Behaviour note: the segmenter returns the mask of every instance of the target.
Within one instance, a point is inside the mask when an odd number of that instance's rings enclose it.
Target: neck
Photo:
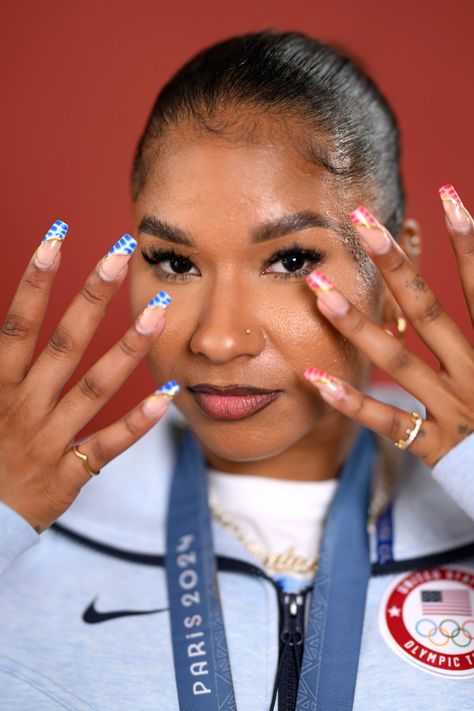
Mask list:
[[[262,476],[277,479],[297,481],[321,481],[338,477],[353,444],[356,431],[355,423],[344,418],[341,426],[332,432],[316,430],[311,432],[303,438],[283,451],[267,458],[255,461],[236,461],[228,460],[204,448],[205,455],[209,466],[217,470],[235,474]]]

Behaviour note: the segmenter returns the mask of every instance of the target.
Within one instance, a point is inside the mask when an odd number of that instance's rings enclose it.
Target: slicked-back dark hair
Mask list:
[[[202,130],[225,132],[227,126],[218,120],[231,107],[246,107],[250,115],[256,112],[273,112],[298,122],[307,128],[304,152],[309,159],[322,164],[342,180],[361,185],[391,232],[397,236],[401,226],[404,209],[404,197],[399,167],[400,152],[399,131],[394,113],[374,83],[356,62],[333,47],[303,34],[269,30],[234,37],[203,50],[183,66],[162,89],[157,98],[137,147],[132,167],[132,193],[135,200],[146,181],[151,154],[148,150],[168,126],[191,120]]]

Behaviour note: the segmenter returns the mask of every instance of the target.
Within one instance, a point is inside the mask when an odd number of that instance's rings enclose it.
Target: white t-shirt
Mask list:
[[[223,473],[210,469],[209,474],[209,498],[213,517],[245,545],[265,569],[286,592],[298,592],[309,584],[313,579],[326,517],[338,484],[338,479],[310,482],[281,480],[258,476]]]

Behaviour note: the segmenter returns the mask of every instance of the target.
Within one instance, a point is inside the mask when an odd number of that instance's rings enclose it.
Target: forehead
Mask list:
[[[250,227],[266,220],[278,218],[287,214],[312,209],[326,216],[340,219],[347,211],[349,196],[347,189],[322,165],[307,160],[300,149],[303,139],[298,137],[298,129],[282,122],[261,118],[258,127],[247,133],[239,132],[199,130],[194,126],[183,124],[168,128],[149,151],[147,178],[138,198],[136,207],[140,213],[157,214],[162,218],[176,220],[192,229],[205,217],[207,224],[227,222]]]

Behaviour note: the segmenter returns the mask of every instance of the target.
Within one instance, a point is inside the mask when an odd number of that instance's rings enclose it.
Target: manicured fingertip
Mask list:
[[[344,316],[348,311],[350,306],[347,300],[335,287],[332,281],[320,272],[315,269],[306,279],[309,286],[317,295],[319,307],[325,314],[324,307],[331,316]]]
[[[136,240],[129,234],[124,234],[112,247],[99,263],[98,268],[99,275],[104,281],[109,282],[117,280],[123,273],[133,253],[137,246]]]
[[[165,310],[167,309],[172,300],[168,293],[166,291],[162,290],[151,299],[137,319],[135,326],[137,331],[144,335],[148,335],[154,333],[160,325],[163,319]]]
[[[144,401],[143,410],[146,416],[155,419],[161,417],[167,410],[172,399],[179,393],[180,389],[178,383],[172,379],[159,388],[150,396]]]
[[[41,271],[48,271],[52,269],[57,260],[61,247],[68,230],[68,225],[61,220],[56,220],[45,235],[35,253],[33,260],[34,265]]]
[[[470,214],[464,206],[455,188],[450,184],[445,184],[439,188],[439,193],[445,213],[446,219],[449,226],[455,231],[462,234],[470,231],[473,226],[473,220]]]
[[[306,281],[311,289],[316,292],[323,291],[328,291],[334,288],[333,282],[319,271],[318,270],[314,270],[306,277]]]
[[[306,369],[303,377],[318,388],[322,396],[326,395],[334,401],[338,401],[343,399],[347,393],[343,383],[326,372],[311,366]]]
[[[151,419],[156,419],[164,415],[167,410],[169,406],[169,399],[158,394],[154,393],[146,399],[143,405],[143,411],[145,415]]]
[[[350,213],[349,218],[358,229],[358,232],[361,243],[366,252],[371,255],[382,255],[389,251],[391,244],[391,239],[387,230],[364,205],[361,205]]]
[[[160,387],[155,393],[166,396],[171,399],[178,395],[180,391],[180,387],[178,383],[174,380],[170,380],[165,384]]]

